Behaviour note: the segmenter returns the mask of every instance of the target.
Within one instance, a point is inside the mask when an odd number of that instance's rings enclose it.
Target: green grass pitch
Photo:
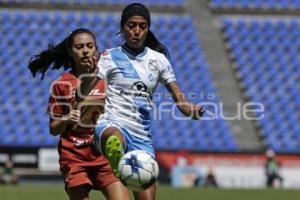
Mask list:
[[[169,186],[159,185],[157,193],[157,200],[298,200],[300,196],[300,191],[298,190],[267,189],[256,190],[250,189],[228,189],[198,188],[176,189]],[[64,186],[60,184],[47,185],[31,184],[25,184],[27,185],[10,186],[0,185],[0,200],[30,200],[34,199],[53,200],[66,200],[68,199],[64,191]],[[93,191],[90,196],[90,200],[104,200],[102,193]]]

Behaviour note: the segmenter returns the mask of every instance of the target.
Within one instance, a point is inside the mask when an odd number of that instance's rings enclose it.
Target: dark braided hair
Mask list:
[[[63,66],[64,70],[71,69],[74,67],[74,63],[73,59],[69,56],[68,49],[72,48],[71,47],[73,42],[73,38],[78,34],[85,33],[89,33],[94,39],[94,40],[96,44],[96,40],[94,34],[89,30],[84,28],[80,28],[75,30],[61,42],[58,44],[54,46],[49,44],[49,48],[47,50],[43,51],[39,54],[31,57],[28,67],[34,78],[36,75],[36,73],[42,73],[41,80],[44,78],[45,73],[49,68],[52,64],[52,69],[59,69]],[[96,47],[97,49],[97,44]]]

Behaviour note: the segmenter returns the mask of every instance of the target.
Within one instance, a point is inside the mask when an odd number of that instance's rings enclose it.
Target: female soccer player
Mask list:
[[[161,44],[150,30],[150,14],[148,10],[144,5],[138,3],[129,4],[122,12],[120,26],[125,42],[122,46],[108,50],[102,54],[98,63],[98,67],[95,71],[98,77],[90,78],[84,77],[80,86],[80,92],[75,94],[78,101],[85,99],[84,95],[88,94],[93,85],[100,79],[107,79],[107,92],[105,108],[105,113],[100,117],[95,132],[96,145],[101,153],[107,157],[117,177],[118,175],[117,168],[120,159],[124,152],[130,151],[138,149],[146,151],[154,156],[154,151],[152,143],[150,127],[151,123],[150,115],[152,99],[153,94],[159,82],[165,85],[171,94],[179,109],[184,115],[192,117],[194,119],[198,119],[204,114],[204,109],[200,106],[187,102],[183,93],[177,85],[174,72],[168,58],[168,52],[165,46]],[[143,191],[134,193],[135,198],[142,200],[151,200],[155,199],[156,187],[154,183],[151,187]],[[93,69],[93,63],[90,61],[90,68]]]
[[[55,70],[63,67],[70,70],[62,74],[58,80],[54,81],[51,87],[51,95],[49,99],[48,110],[50,117],[50,133],[53,135],[60,135],[58,150],[60,158],[60,169],[64,177],[66,192],[71,200],[88,200],[91,189],[100,190],[108,200],[129,200],[129,195],[128,191],[114,175],[106,158],[95,151],[89,143],[89,141],[94,131],[91,121],[95,118],[97,119],[103,109],[101,103],[105,97],[104,92],[105,85],[103,81],[99,81],[88,95],[88,99],[93,101],[93,106],[87,106],[76,109],[72,109],[72,102],[74,101],[75,91],[79,84],[79,76],[83,74],[89,74],[88,63],[97,52],[96,40],[94,34],[90,31],[86,29],[77,29],[56,46],[42,52],[30,61],[29,67],[34,77],[37,72],[42,73],[42,77],[52,63]],[[96,105],[95,101],[100,103]]]

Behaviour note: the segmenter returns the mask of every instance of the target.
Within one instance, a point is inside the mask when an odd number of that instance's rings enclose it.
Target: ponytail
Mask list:
[[[45,72],[47,71],[51,64],[53,64],[52,70],[53,69],[60,69],[63,65],[65,69],[70,68],[71,64],[71,58],[68,54],[68,50],[67,49],[69,37],[66,37],[62,42],[55,46],[49,45],[49,47],[47,50],[43,51],[39,54],[34,56],[30,59],[28,67],[34,77],[35,77],[37,72],[42,74],[41,79],[41,81],[44,77]]]
[[[152,32],[152,31],[149,30],[147,37],[144,43],[145,45],[146,46],[152,49],[153,50],[154,50],[163,54],[169,59],[170,59],[169,51],[168,51],[167,47],[160,42],[155,36]]]
[[[52,69],[59,69],[64,66],[64,70],[70,69],[74,66],[74,62],[72,58],[70,56],[67,49],[71,48],[74,36],[81,33],[88,33],[92,35],[95,41],[96,47],[97,48],[96,40],[94,34],[90,31],[88,29],[80,28],[75,30],[67,37],[61,42],[55,46],[51,45],[50,44],[47,50],[43,51],[39,54],[34,56],[30,59],[28,67],[34,78],[36,75],[36,73],[42,73],[41,80],[43,79],[46,72],[53,63]]]

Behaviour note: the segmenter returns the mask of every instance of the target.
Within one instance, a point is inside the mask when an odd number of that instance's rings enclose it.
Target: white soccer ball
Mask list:
[[[127,153],[122,157],[119,163],[118,167],[120,179],[125,186],[129,189],[135,191],[139,191],[144,190],[151,186],[157,179],[158,178],[159,170],[158,165],[154,158],[148,153],[144,151],[139,150],[135,150]]]

